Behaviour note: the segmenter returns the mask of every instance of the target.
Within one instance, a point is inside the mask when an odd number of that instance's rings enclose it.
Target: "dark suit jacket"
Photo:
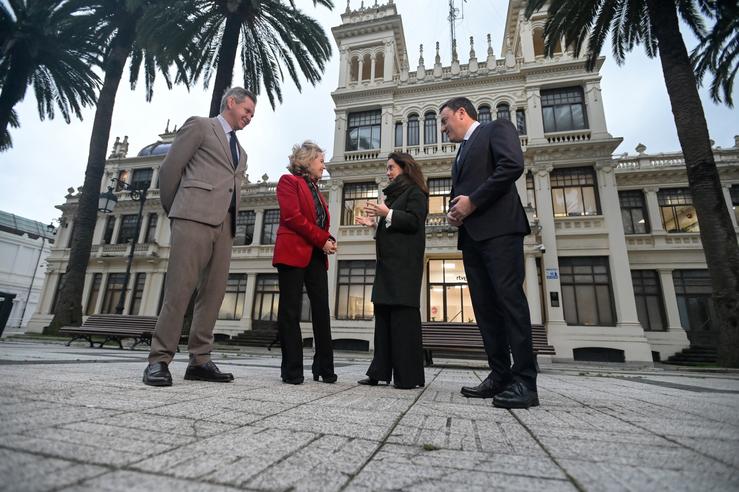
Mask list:
[[[321,193],[318,194],[326,212],[326,219],[325,228],[320,228],[316,223],[317,219],[313,196],[311,191],[304,178],[290,174],[281,176],[277,186],[277,197],[280,209],[280,219],[273,256],[273,265],[281,264],[294,267],[305,268],[310,262],[314,248],[322,249],[330,235],[328,231],[330,219],[327,206]],[[328,268],[328,260],[325,267]]]
[[[419,307],[422,276],[423,276],[425,243],[425,222],[428,211],[428,198],[418,186],[412,185],[393,202],[391,207],[393,211],[390,227],[386,227],[385,217],[378,222],[376,237],[376,246],[377,264],[372,296],[373,303]]]
[[[452,166],[452,183],[451,198],[466,194],[478,209],[464,220],[459,236],[458,246],[461,250],[464,233],[477,242],[500,236],[514,234],[527,235],[531,232],[528,221],[514,182],[522,175],[524,168],[524,161],[517,130],[509,120],[499,119],[492,122],[480,125],[472,134],[463,148],[457,164]]]
[[[200,222],[214,226],[222,223],[227,215],[231,202],[232,194],[236,192],[236,207],[238,211],[241,181],[246,167],[247,155],[243,148],[239,148],[239,166],[234,170],[229,144],[222,126],[216,118],[190,117],[178,131],[171,147],[160,167],[159,187],[162,206],[170,218],[179,218]]]

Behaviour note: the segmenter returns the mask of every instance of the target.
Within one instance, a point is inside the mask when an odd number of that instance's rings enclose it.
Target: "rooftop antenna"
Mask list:
[[[456,38],[455,25],[456,21],[464,19],[463,14],[463,6],[468,0],[462,0],[462,7],[461,9],[454,7],[454,0],[449,0],[449,13],[448,20],[450,24],[451,45],[453,46]]]

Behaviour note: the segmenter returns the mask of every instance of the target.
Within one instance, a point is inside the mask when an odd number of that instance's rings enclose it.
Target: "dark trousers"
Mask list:
[[[329,309],[327,272],[325,266],[325,254],[315,247],[311,260],[307,267],[300,268],[277,264],[280,295],[278,313],[278,328],[282,353],[281,376],[286,379],[303,377],[303,356],[300,323],[303,284],[305,286],[310,301],[315,350],[312,368],[313,375],[329,376],[334,374],[334,368]]]
[[[464,265],[476,320],[480,330],[491,370],[491,376],[495,382],[504,383],[513,380],[519,381],[535,392],[537,371],[535,356],[533,352],[530,316],[528,305],[523,289],[525,274],[523,246],[523,235],[509,235],[497,237],[482,241],[474,241],[462,229],[460,230]],[[513,358],[513,366],[511,366],[511,354]]]
[[[380,381],[391,381],[391,376],[395,386],[409,388],[425,385],[424,373],[421,326],[421,321],[419,308],[415,307],[375,304],[375,310],[374,357],[366,374],[371,378]]]

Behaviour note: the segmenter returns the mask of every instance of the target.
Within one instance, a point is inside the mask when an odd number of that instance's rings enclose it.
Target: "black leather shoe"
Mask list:
[[[172,377],[170,372],[166,363],[162,362],[156,362],[148,365],[143,374],[143,383],[152,386],[172,386]]]
[[[185,380],[195,380],[213,382],[230,382],[234,380],[232,373],[222,373],[213,361],[209,361],[201,365],[188,365],[184,378]]]
[[[288,378],[284,378],[283,376],[282,380],[284,383],[289,384],[298,385],[303,384],[304,380],[304,377],[300,376],[302,377]]]
[[[476,386],[463,386],[461,389],[461,394],[466,397],[471,398],[492,398],[506,389],[510,383],[499,383],[493,382],[492,378],[487,378]]]
[[[369,377],[368,378],[362,379],[356,382],[359,384],[362,385],[377,386],[379,381]]]
[[[537,392],[529,389],[519,381],[513,383],[504,391],[494,396],[493,403],[495,407],[511,409],[513,408],[524,409],[539,406],[539,401]]]
[[[324,383],[330,383],[328,384],[336,383],[339,377],[335,374],[327,376],[320,376],[316,374],[313,375],[313,380],[315,381],[319,381],[319,377]]]

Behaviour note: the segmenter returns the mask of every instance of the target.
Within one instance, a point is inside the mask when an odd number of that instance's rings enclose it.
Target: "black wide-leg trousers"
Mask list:
[[[277,265],[280,295],[278,313],[278,329],[282,352],[281,375],[282,379],[292,379],[303,377],[303,346],[300,325],[302,294],[304,284],[310,301],[315,350],[312,367],[313,375],[328,376],[334,375],[334,368],[330,321],[327,271],[325,265],[325,254],[315,247],[309,264],[305,268]]]
[[[392,379],[395,386],[403,388],[411,388],[425,384],[423,360],[421,321],[419,308],[415,307],[375,304],[374,313],[375,317],[374,354],[372,362],[366,374],[371,378],[380,381],[388,381]]]

